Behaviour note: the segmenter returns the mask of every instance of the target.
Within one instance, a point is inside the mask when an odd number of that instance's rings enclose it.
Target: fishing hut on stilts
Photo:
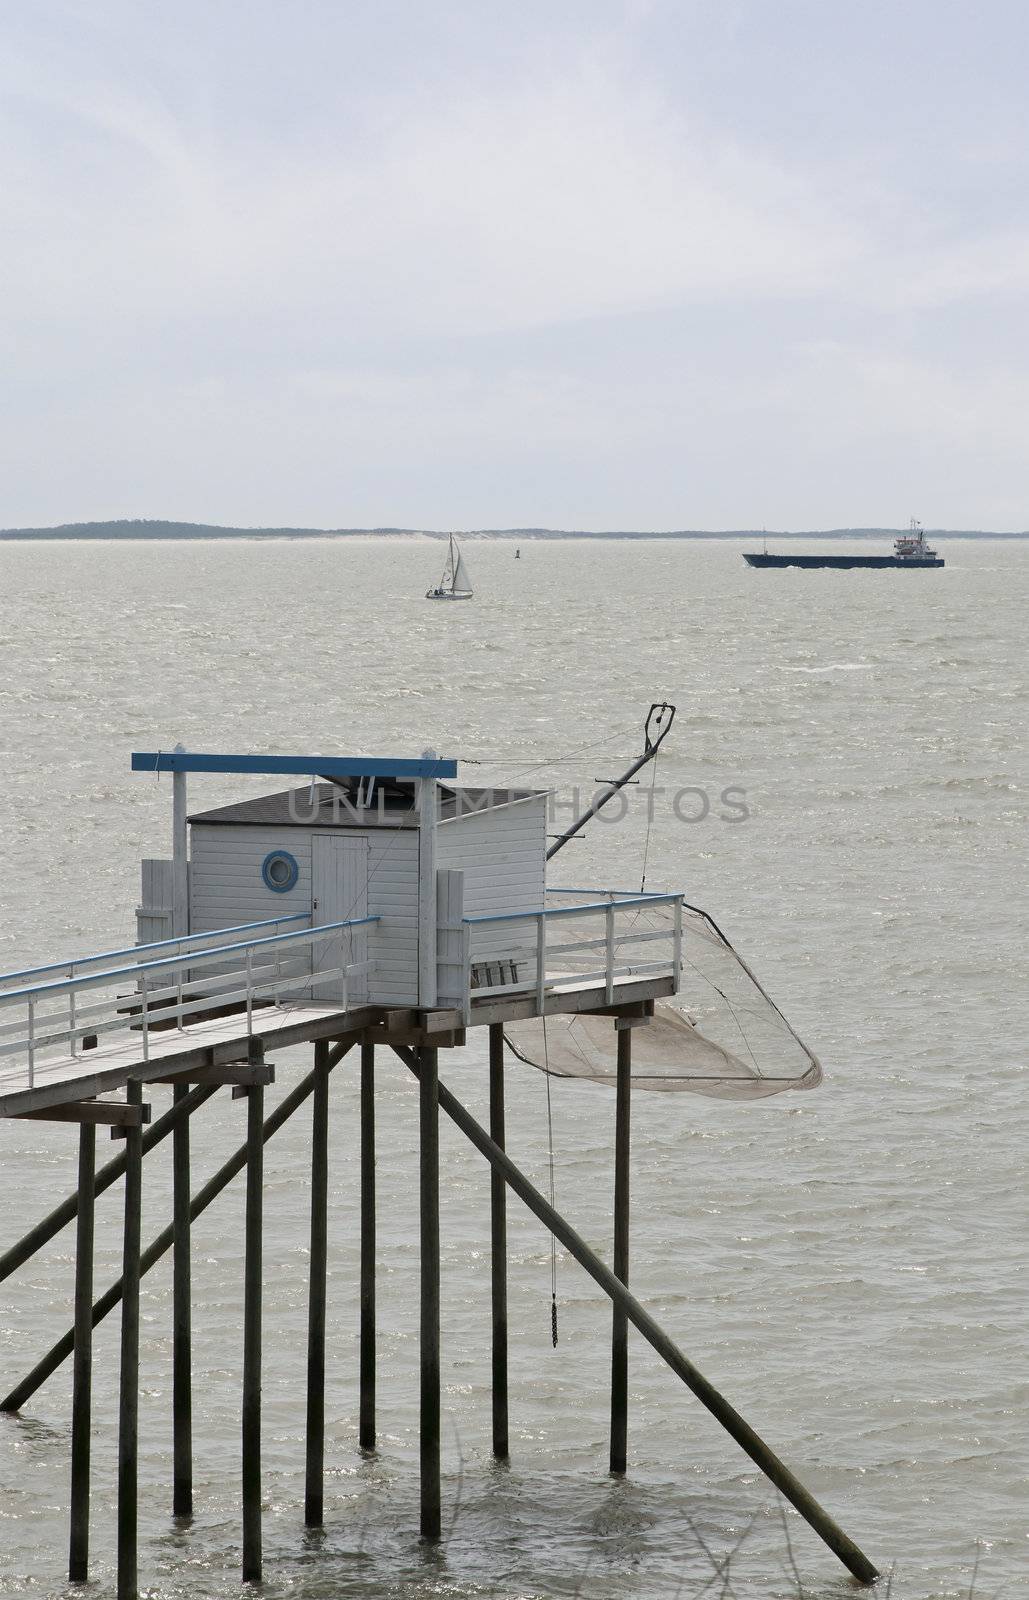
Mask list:
[[[172,776],[172,857],[144,863],[137,944],[0,977],[0,1117],[53,1120],[78,1126],[78,1188],[0,1258],[2,1280],[74,1220],[76,1233],[72,1327],[0,1400],[0,1410],[17,1413],[68,1357],[73,1362],[68,1578],[85,1582],[89,1565],[92,1329],[117,1306],[121,1317],[116,1516],[118,1600],[135,1600],[139,1589],[137,1545],[140,1280],[169,1250],[172,1256],[173,1435],[169,1510],[183,1518],[193,1513],[191,1225],[237,1175],[244,1180],[241,1562],[244,1581],[263,1577],[261,1432],[263,1171],[265,1144],[309,1101],[310,1224],[304,1520],[312,1528],[324,1523],[327,1212],[331,1074],[354,1052],[360,1077],[359,1447],[376,1447],[376,1285],[375,1082],[378,1051],[392,1051],[417,1079],[419,1108],[420,1322],[420,1532],[427,1542],[441,1538],[441,1427],[439,1111],[451,1119],[491,1167],[492,1445],[496,1458],[509,1456],[506,1203],[511,1190],[611,1299],[610,1470],[624,1474],[628,1460],[628,1326],[632,1325],[861,1582],[877,1577],[870,1561],[629,1290],[630,1098],[633,1087],[761,1094],[817,1082],[816,1064],[709,917],[673,891],[551,888],[546,863],[651,759],[671,726],[674,707],[653,706],[640,757],[548,848],[546,792],[460,785],[455,760],[198,754],[179,749],[132,755],[133,771]],[[614,1241],[610,1265],[591,1249],[505,1152],[505,1072],[509,1059],[614,1085]],[[217,1172],[194,1189],[191,1154],[193,1117],[225,1089],[247,1101],[245,1142]],[[480,1027],[488,1032],[489,1124],[484,1128],[440,1079],[439,1059]],[[96,1198],[123,1177],[122,1277],[95,1298],[93,1239]],[[187,780],[207,774],[268,775],[303,786],[188,815]],[[720,1038],[711,1002],[716,994],[768,1030],[780,1068],[763,1073]],[[172,1139],[172,1222],[144,1244],[140,1214],[147,1152]],[[313,1068],[266,1116],[264,1092],[275,1076],[269,1053],[307,1043]],[[108,1126],[121,1151],[98,1167],[96,1133]],[[171,1105],[152,1121],[150,1094],[170,1085]]]

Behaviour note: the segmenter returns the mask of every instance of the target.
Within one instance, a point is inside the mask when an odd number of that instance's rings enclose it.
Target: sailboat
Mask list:
[[[450,534],[448,553],[440,583],[426,592],[426,598],[442,600],[462,600],[472,598],[473,593],[463,556],[453,534]]]

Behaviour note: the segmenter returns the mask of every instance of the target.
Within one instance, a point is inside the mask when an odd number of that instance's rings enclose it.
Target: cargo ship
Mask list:
[[[895,538],[893,555],[813,554],[780,554],[767,552],[767,539],[763,552],[744,552],[744,559],[749,566],[761,568],[778,568],[793,567],[813,569],[890,568],[942,568],[946,563],[927,542],[921,525],[912,517],[908,532]]]

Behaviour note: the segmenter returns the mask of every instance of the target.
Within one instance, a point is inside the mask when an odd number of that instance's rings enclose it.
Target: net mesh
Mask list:
[[[652,1021],[634,1030],[631,1074],[634,1087],[662,1093],[691,1092],[724,1099],[753,1099],[817,1087],[822,1081],[821,1065],[708,914],[688,905],[683,910],[680,990],[673,1000],[657,1000]],[[507,1043],[519,1059],[553,1075],[614,1084],[616,1078],[615,1033],[610,1016],[586,1013],[549,1015],[545,1035],[541,1018],[506,1025]],[[631,931],[660,933],[674,914],[668,907],[641,908]],[[627,939],[618,964],[622,972],[633,964]],[[637,944],[633,956],[651,953]]]

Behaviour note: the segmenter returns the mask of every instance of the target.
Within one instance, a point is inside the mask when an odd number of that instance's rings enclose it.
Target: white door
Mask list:
[[[368,837],[336,832],[312,835],[312,926],[349,921],[368,916]],[[312,973],[363,965],[368,959],[368,927],[332,931],[325,939],[312,940]],[[319,1000],[343,1003],[344,981],[341,972],[312,984],[312,996]],[[367,972],[351,973],[347,981],[347,997],[350,1004],[366,1000],[368,991]]]

